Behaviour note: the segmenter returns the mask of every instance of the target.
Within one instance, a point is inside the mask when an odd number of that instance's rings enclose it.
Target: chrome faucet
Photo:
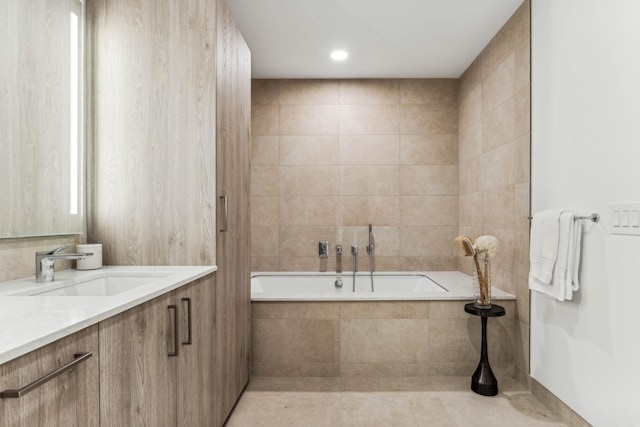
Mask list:
[[[368,224],[368,244],[366,248],[368,256],[369,255],[373,255],[374,251],[373,237],[372,230],[372,224]]]
[[[336,273],[341,275],[342,271],[342,245],[336,245]]]
[[[93,256],[93,253],[65,254],[59,253],[70,246],[65,245],[49,251],[36,252],[35,258],[36,270],[36,282],[39,283],[51,282],[55,280],[55,265],[54,267],[55,260],[75,260],[84,259],[89,256]]]

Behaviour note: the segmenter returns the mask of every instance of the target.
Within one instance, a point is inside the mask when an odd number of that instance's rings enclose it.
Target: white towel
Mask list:
[[[557,259],[559,236],[560,232],[559,221],[562,211],[558,210],[550,210],[535,214],[532,220],[530,247],[530,276],[542,283],[550,284],[552,279],[554,266]]]
[[[529,285],[530,289],[549,295],[560,301],[572,299],[572,293],[579,288],[578,276],[582,228],[582,222],[574,219],[576,215],[572,212],[559,212],[557,235],[554,227],[544,223],[553,220],[559,211],[546,211],[541,213],[542,221],[536,221],[537,214],[532,222],[530,255],[532,268],[529,277]],[[533,272],[534,257],[540,257],[541,252],[540,248],[534,248],[534,244],[540,246],[547,246],[547,254],[552,253],[550,246],[556,243],[556,258],[553,264],[551,279],[547,281],[540,279],[541,275]]]

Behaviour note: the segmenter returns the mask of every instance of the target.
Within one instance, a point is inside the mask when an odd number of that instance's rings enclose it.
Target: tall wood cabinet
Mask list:
[[[91,0],[87,5],[91,72],[89,122],[88,240],[103,243],[105,263],[113,265],[217,265],[216,296],[216,325],[208,335],[216,349],[214,369],[216,384],[213,400],[216,411],[215,426],[222,425],[248,380],[250,346],[249,179],[250,129],[250,53],[223,0],[203,0],[164,2],[153,0]]]
[[[250,348],[250,215],[249,196],[250,174],[249,162],[250,152],[250,100],[251,76],[250,53],[223,0],[218,0],[217,27],[217,166],[217,192],[219,203],[218,217],[217,250],[218,279],[216,312],[219,320],[216,331],[216,342],[219,352],[216,367],[216,380],[217,386],[216,403],[220,409],[216,425],[222,425],[248,381]]]

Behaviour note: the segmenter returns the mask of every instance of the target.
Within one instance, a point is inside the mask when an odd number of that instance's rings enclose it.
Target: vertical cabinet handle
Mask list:
[[[191,298],[182,298],[181,302],[186,302],[187,304],[187,325],[188,329],[187,330],[188,336],[186,341],[182,342],[182,345],[192,345],[192,311]]]
[[[169,352],[168,355],[170,357],[175,357],[179,355],[179,349],[178,326],[178,313],[176,305],[173,304],[168,306],[168,309],[170,312],[173,311],[174,315],[173,330],[174,328],[174,347],[173,351]]]
[[[220,196],[220,199],[222,203],[223,207],[223,218],[222,225],[219,231],[224,232],[228,231],[228,197],[226,196]]]
[[[85,352],[83,353],[78,353],[74,354],[74,360],[52,372],[19,389],[10,389],[0,392],[0,398],[20,398],[28,393],[76,366],[91,357],[92,357],[92,352]]]

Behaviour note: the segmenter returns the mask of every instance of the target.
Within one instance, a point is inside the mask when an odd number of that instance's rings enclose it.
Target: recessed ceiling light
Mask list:
[[[335,50],[330,55],[333,60],[340,61],[347,59],[348,55],[348,54],[346,51],[342,50]]]

